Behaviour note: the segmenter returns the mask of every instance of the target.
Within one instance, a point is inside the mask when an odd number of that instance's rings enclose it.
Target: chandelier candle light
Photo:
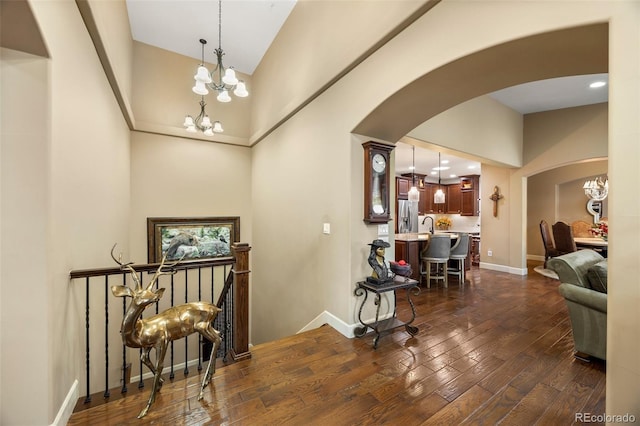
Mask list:
[[[608,179],[599,176],[592,180],[588,180],[584,183],[583,188],[587,196],[592,200],[601,201],[607,198],[608,192]]]
[[[233,99],[229,95],[229,91],[233,90],[234,95],[241,97],[247,97],[249,94],[243,81],[237,79],[235,72],[231,67],[225,68],[223,64],[222,59],[225,54],[221,46],[221,0],[219,0],[219,21],[218,25],[219,33],[219,44],[218,48],[214,50],[217,60],[216,66],[212,73],[209,72],[204,63],[204,54],[203,52],[202,62],[197,71],[196,75],[194,76],[195,84],[192,89],[194,93],[201,95],[207,95],[209,92],[207,88],[218,92],[217,100],[220,102],[229,102]],[[199,39],[204,53],[204,46],[207,42],[205,39]]]
[[[213,51],[217,58],[217,63],[215,68],[211,74],[205,66],[204,55],[204,49],[207,42],[204,38],[199,40],[202,46],[202,57],[201,62],[194,77],[195,83],[192,89],[193,92],[201,96],[200,107],[200,114],[194,119],[191,115],[187,115],[183,124],[188,132],[195,133],[198,129],[208,136],[212,136],[216,133],[222,133],[223,129],[219,120],[212,123],[205,110],[204,96],[210,92],[207,88],[218,92],[216,99],[220,102],[226,103],[233,99],[229,96],[229,91],[233,90],[234,94],[239,97],[247,97],[249,94],[243,81],[237,79],[235,72],[231,67],[225,68],[221,59],[225,54],[221,46],[221,0],[219,0],[219,10],[218,35],[219,47]]]

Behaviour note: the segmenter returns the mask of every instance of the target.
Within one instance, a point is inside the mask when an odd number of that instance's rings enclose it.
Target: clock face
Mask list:
[[[377,153],[373,156],[372,161],[372,166],[373,170],[377,173],[382,173],[385,171],[386,165],[386,160],[384,156],[378,153]]]

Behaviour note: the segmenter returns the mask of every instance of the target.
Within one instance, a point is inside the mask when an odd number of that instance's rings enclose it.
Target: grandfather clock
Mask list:
[[[371,141],[362,144],[364,151],[364,221],[367,223],[388,223],[391,218],[389,196],[390,198],[390,154],[394,146]]]

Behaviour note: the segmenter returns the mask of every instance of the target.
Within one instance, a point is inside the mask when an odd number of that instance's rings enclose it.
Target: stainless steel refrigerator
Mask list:
[[[418,201],[398,200],[398,233],[418,233]]]

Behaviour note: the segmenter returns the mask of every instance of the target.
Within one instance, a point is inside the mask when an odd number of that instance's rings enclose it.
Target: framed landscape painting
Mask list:
[[[147,218],[148,251],[148,263],[160,262],[166,252],[168,261],[181,259],[190,260],[207,259],[232,256],[231,248],[232,242],[239,242],[240,236],[240,226],[239,217],[215,217],[193,218]]]

